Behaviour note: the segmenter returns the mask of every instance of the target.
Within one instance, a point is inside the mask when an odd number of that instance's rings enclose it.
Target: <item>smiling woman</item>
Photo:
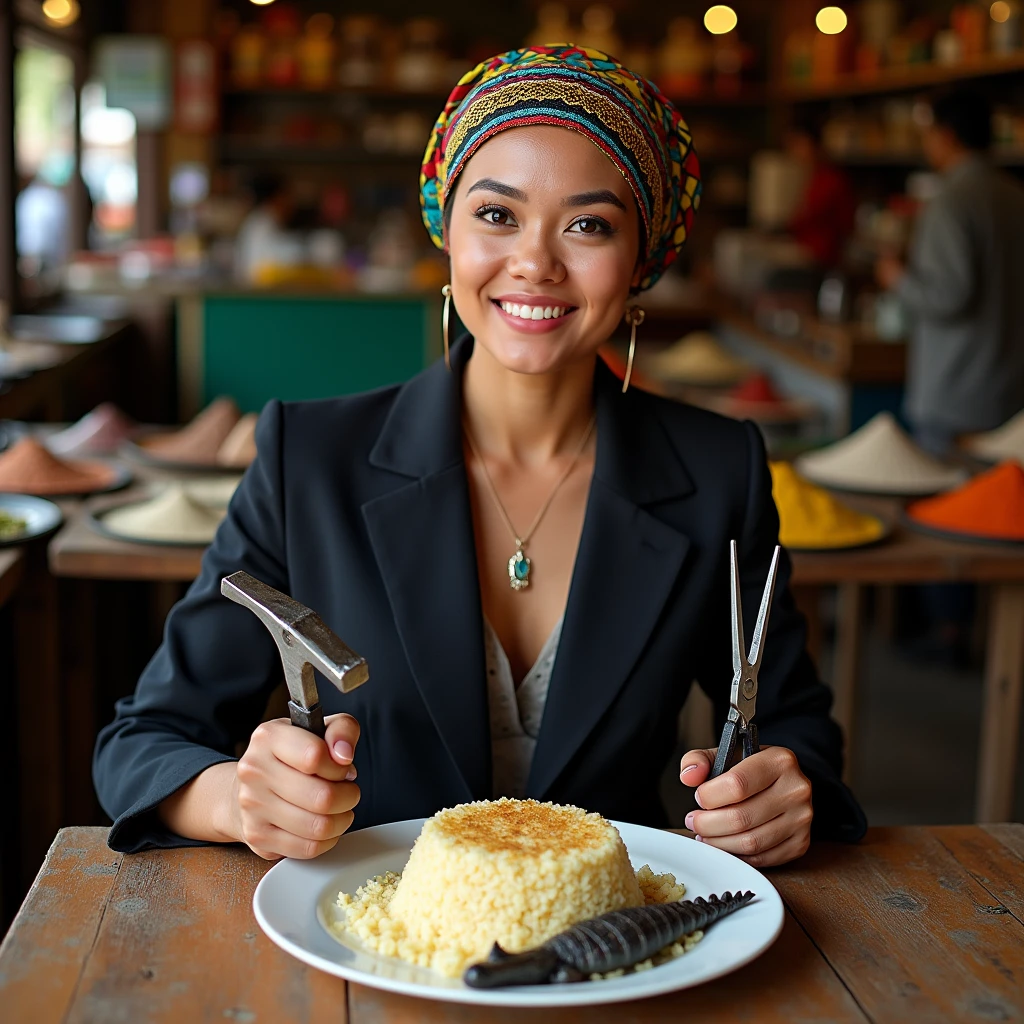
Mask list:
[[[508,795],[576,805],[618,820],[665,825],[657,784],[675,741],[675,722],[695,678],[725,717],[731,684],[728,551],[736,539],[745,616],[754,618],[780,529],[763,445],[756,428],[622,386],[597,355],[638,295],[666,271],[686,238],[700,195],[698,166],[686,122],[653,85],[598,51],[567,46],[520,49],[490,59],[466,75],[453,92],[428,141],[421,178],[422,211],[431,238],[450,255],[450,296],[468,330],[444,360],[401,387],[321,402],[267,405],[257,429],[257,454],[204,560],[202,574],[168,620],[165,643],[98,742],[95,779],[105,807],[116,819],[109,841],[118,849],[208,841],[243,841],[264,857],[316,857],[350,827],[423,817],[459,803]],[[686,822],[706,841],[761,866],[789,861],[806,850],[812,830],[834,839],[859,839],[866,822],[841,778],[841,736],[829,716],[830,697],[804,652],[805,630],[788,591],[789,561],[783,555],[759,682],[758,721],[763,748],[718,778],[707,780],[715,751],[691,751],[680,764],[681,783],[696,787],[699,808]],[[257,724],[278,672],[274,642],[256,619],[219,598],[220,579],[241,569],[313,608],[370,664],[370,683],[346,695],[325,691],[326,740],[294,728],[285,720]]]

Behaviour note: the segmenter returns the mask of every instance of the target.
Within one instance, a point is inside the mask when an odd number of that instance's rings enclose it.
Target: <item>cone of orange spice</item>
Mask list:
[[[963,536],[1024,543],[1024,466],[1013,460],[1008,460],[981,474],[956,490],[918,501],[908,507],[907,515],[910,520],[933,529]]]

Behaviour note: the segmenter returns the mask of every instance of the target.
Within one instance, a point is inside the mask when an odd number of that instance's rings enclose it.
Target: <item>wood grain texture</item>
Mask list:
[[[871,1020],[928,1022],[973,1021],[1011,1021],[1024,1019],[1024,928],[929,829],[874,829],[857,848],[826,844],[814,847],[804,859],[771,875],[794,915]]]
[[[251,902],[256,885],[271,865],[240,846],[151,851],[126,857],[111,889],[107,908],[67,1019],[68,1024],[91,1022],[165,1022],[232,1021],[254,1024],[258,1021],[324,1022],[343,1024],[346,1019],[345,982],[310,968],[273,945],[263,934],[252,915]]]
[[[1010,842],[1005,842],[987,830],[969,826],[944,826],[931,829],[932,833],[986,891],[1024,926],[1024,824],[993,826],[1003,830]],[[1013,843],[1014,835],[1018,841],[1015,849]]]
[[[797,1022],[863,1022],[868,1020],[792,916],[787,913],[783,931],[774,945],[753,963],[732,974],[702,986],[645,1000],[604,1006],[553,1009],[482,1008],[469,1005],[425,1001],[355,985],[349,987],[350,1024],[506,1024],[587,1024],[605,1019],[620,1024],[649,1024],[687,1020],[708,1024],[742,1022],[790,1024]]]
[[[106,846],[106,828],[71,828],[62,830],[51,847],[38,876],[0,948],[0,1015],[4,1020],[45,1024],[62,1021],[73,999],[85,963],[97,935],[122,858]]]

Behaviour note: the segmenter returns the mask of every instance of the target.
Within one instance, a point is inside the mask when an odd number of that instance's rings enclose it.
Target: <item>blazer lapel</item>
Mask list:
[[[480,599],[470,504],[461,443],[461,372],[472,346],[465,341],[453,347],[451,374],[439,363],[406,385],[399,393],[371,455],[371,464],[408,478],[394,490],[363,505],[362,510],[403,647],[416,684],[447,751],[458,768],[466,785],[465,800],[491,796],[491,760]]]
[[[642,506],[687,496],[694,487],[649,400],[619,393],[620,384],[599,360],[595,386],[598,426],[596,463],[561,636],[527,789],[528,793],[542,799],[625,684],[647,642],[683,566],[690,540]]]

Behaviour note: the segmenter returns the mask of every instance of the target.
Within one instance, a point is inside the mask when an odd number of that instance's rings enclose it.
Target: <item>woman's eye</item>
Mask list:
[[[506,226],[514,224],[514,220],[508,210],[500,207],[484,207],[477,211],[476,216],[488,223],[500,226]]]
[[[606,222],[599,218],[593,217],[583,217],[574,222],[572,228],[580,233],[590,235],[605,234],[610,233],[610,225]]]

